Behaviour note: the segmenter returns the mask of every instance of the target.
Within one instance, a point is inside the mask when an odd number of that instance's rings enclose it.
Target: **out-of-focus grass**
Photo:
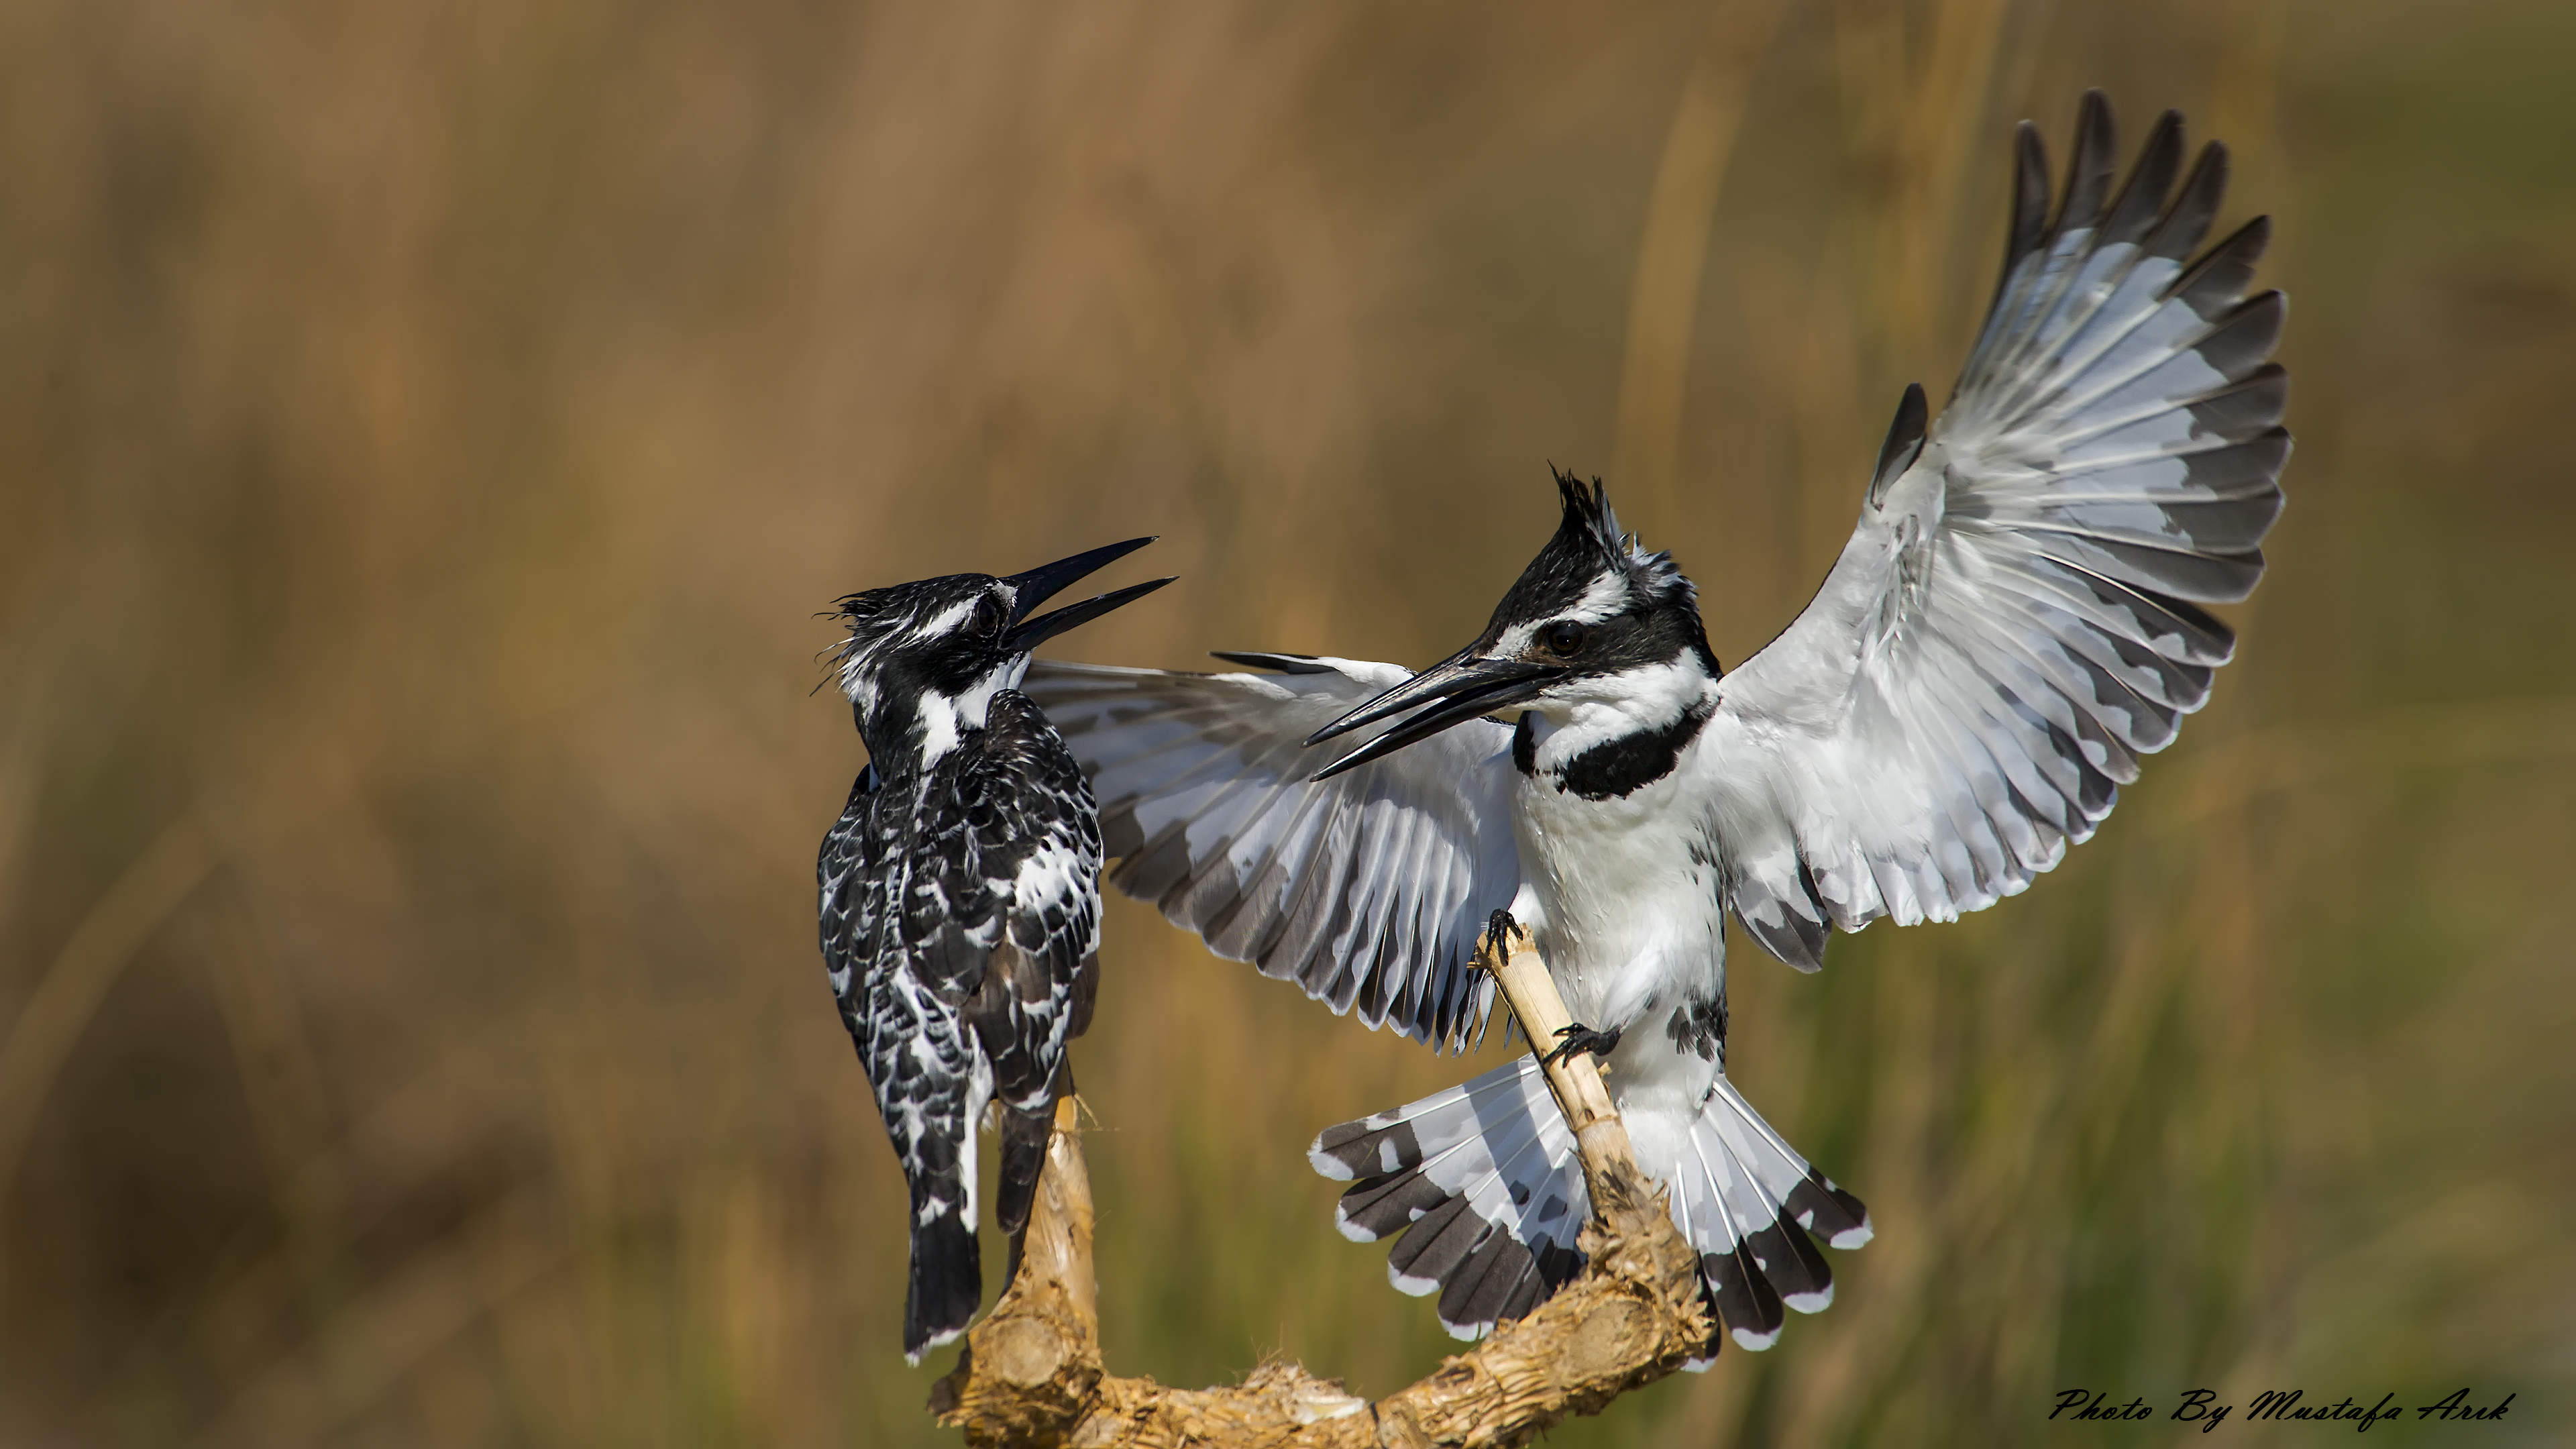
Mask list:
[[[2049,1443],[2055,1390],[2521,1395],[2481,1444],[2548,1443],[2570,1421],[2576,1289],[2575,1019],[2576,630],[2566,616],[2564,406],[2576,326],[2576,16],[2556,4],[2073,7],[1991,0],[1782,8],[1776,29],[1700,6],[674,6],[20,3],[0,18],[0,1440],[55,1444],[939,1443],[897,1350],[902,1190],[814,959],[808,861],[860,755],[812,660],[838,592],[946,568],[1003,569],[1141,530],[1182,584],[1068,642],[1077,656],[1186,666],[1206,647],[1283,646],[1423,662],[1465,637],[1552,522],[1543,464],[1640,470],[1627,514],[1698,577],[1723,657],[1757,648],[1822,575],[1900,385],[1946,381],[1990,281],[2010,120],[2035,114],[2060,148],[2076,91],[2109,86],[2134,132],[2167,103],[2237,145],[2235,215],[2276,214],[2300,445],[2274,562],[2217,699],[2099,836],[2021,900],[1959,925],[1841,939],[1815,979],[1737,951],[1737,1064],[1753,1098],[1878,1214],[1830,1312],[1558,1437],[1613,1444]],[[1185,1383],[1228,1378],[1275,1351],[1381,1392],[1430,1368],[1446,1340],[1330,1222],[1307,1137],[1471,1070],[1355,1030],[1119,904],[1098,1027],[1081,1047],[1112,1363]],[[1628,335],[1649,197],[1709,240],[1655,262],[1697,297],[1680,345]],[[1725,169],[1695,204],[1670,139]]]

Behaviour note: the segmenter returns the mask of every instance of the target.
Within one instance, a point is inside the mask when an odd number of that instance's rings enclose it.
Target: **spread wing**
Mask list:
[[[1380,731],[1357,731],[1343,748],[1305,748],[1306,736],[1411,674],[1395,665],[1273,654],[1218,656],[1280,672],[1211,675],[1037,661],[1021,686],[1047,713],[1094,784],[1106,852],[1122,859],[1109,881],[1202,937],[1213,952],[1299,984],[1315,999],[1438,1047],[1461,1041],[1490,1005],[1491,985],[1471,977],[1466,964],[1491,912],[1509,905],[1520,881],[1508,806],[1510,729],[1477,719],[1319,784],[1312,775]]]
[[[2189,262],[2217,210],[2227,172],[2223,148],[2209,145],[2176,190],[2183,154],[2179,116],[2166,114],[2116,196],[2110,111],[2097,92],[2084,98],[2066,194],[2054,221],[2037,134],[2022,127],[2012,233],[1998,294],[1951,403],[1926,436],[1921,390],[1909,389],[1851,539],[1816,597],[1785,633],[1724,679],[1713,740],[1733,909],[1769,950],[1809,970],[1820,962],[1827,923],[1852,931],[1885,914],[1905,923],[1951,918],[2020,891],[2107,816],[2141,756],[2167,746],[2233,651],[2233,632],[2197,605],[2245,598],[2264,570],[2258,545],[2283,504],[2276,479],[2288,453],[2285,373],[2267,361],[2283,322],[2280,294],[2244,295],[2269,229],[2260,219]]]

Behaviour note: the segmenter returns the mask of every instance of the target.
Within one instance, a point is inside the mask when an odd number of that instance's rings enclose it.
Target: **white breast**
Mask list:
[[[1693,794],[1682,787],[1694,774],[1686,766],[1623,797],[1593,801],[1557,789],[1545,773],[1521,780],[1515,824],[1525,886],[1515,913],[1526,915],[1574,1018],[1603,1031],[1633,1025],[1657,1005],[1669,1008],[1689,992],[1704,999],[1722,988],[1723,915],[1718,868]]]

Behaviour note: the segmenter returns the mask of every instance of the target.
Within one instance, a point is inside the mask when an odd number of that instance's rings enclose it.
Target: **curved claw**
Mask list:
[[[1494,909],[1489,918],[1485,933],[1485,949],[1496,953],[1494,961],[1498,962],[1509,953],[1509,944],[1516,937],[1525,939],[1527,934],[1517,923],[1507,907]]]
[[[1619,1029],[1604,1033],[1578,1023],[1558,1029],[1557,1035],[1563,1043],[1541,1057],[1542,1064],[1555,1064],[1567,1061],[1575,1054],[1587,1053],[1604,1063],[1619,1044],[1623,1033]]]

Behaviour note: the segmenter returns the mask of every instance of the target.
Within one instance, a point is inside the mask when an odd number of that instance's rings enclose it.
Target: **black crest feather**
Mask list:
[[[1641,598],[1668,596],[1678,589],[1681,599],[1696,606],[1696,588],[1677,568],[1668,552],[1646,550],[1634,535],[1624,532],[1606,494],[1606,486],[1597,477],[1587,485],[1580,477],[1550,466],[1564,509],[1558,536],[1559,542],[1590,545],[1604,562],[1627,572],[1632,590]]]

